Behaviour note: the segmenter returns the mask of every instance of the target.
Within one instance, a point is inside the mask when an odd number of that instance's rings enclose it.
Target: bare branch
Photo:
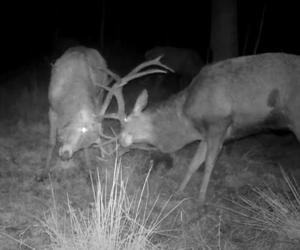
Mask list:
[[[265,2],[262,12],[262,14],[260,23],[258,36],[256,41],[253,54],[257,54],[257,52],[261,38],[262,34],[263,24],[264,26],[265,14],[267,6],[267,5]]]

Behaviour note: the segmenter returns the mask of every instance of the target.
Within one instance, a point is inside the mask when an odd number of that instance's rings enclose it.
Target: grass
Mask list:
[[[258,153],[242,157],[239,151],[235,151],[235,158],[224,154],[219,161],[210,184],[211,202],[208,206],[199,207],[196,200],[187,198],[183,201],[169,198],[182,179],[187,161],[182,155],[178,155],[178,165],[183,167],[182,175],[176,167],[161,174],[157,169],[149,176],[149,156],[145,153],[131,151],[127,158],[122,158],[122,162],[117,158],[106,168],[109,173],[103,173],[106,166],[100,162],[97,166],[101,169],[92,188],[86,182],[84,178],[76,173],[69,178],[63,177],[52,186],[52,196],[46,183],[37,183],[33,178],[36,170],[43,164],[48,135],[47,118],[47,80],[29,76],[28,84],[23,84],[27,79],[20,77],[0,87],[0,117],[2,122],[6,118],[15,121],[14,125],[1,122],[0,173],[0,249],[159,249],[169,250],[202,249],[242,250],[254,249],[263,250],[267,249],[292,250],[300,248],[300,203],[299,190],[295,180],[283,173],[284,185],[279,185],[281,178],[274,174],[271,162],[264,162],[262,156],[263,147],[257,149],[257,144],[253,144]],[[190,189],[198,192],[199,172],[192,178],[196,181],[189,184]],[[233,197],[230,202],[224,201],[230,191]],[[94,197],[90,206],[86,205],[90,202],[89,195]],[[188,190],[185,197],[192,194]],[[115,68],[123,66],[116,63]],[[69,197],[65,198],[64,193],[68,193]],[[245,187],[251,183],[254,187]],[[237,195],[242,190],[243,196]],[[263,187],[262,181],[268,183]],[[280,153],[275,146],[274,151]]]
[[[149,196],[146,191],[147,179],[140,192],[136,192],[135,196],[129,197],[126,191],[126,182],[122,179],[121,166],[121,162],[116,159],[114,169],[113,180],[110,186],[106,182],[103,185],[98,174],[98,179],[96,189],[93,188],[94,198],[94,204],[89,210],[84,212],[74,209],[68,200],[67,212],[60,213],[60,209],[56,203],[53,195],[54,204],[49,217],[44,224],[46,231],[50,238],[51,248],[56,250],[61,249],[71,250],[72,249],[107,249],[111,250],[124,249],[138,250],[147,249],[163,249],[162,244],[153,244],[153,238],[159,235],[166,235],[168,231],[161,231],[160,227],[165,218],[171,214],[180,204],[168,211],[165,209],[167,205],[155,216],[154,211],[159,196],[153,204],[148,204]]]
[[[49,73],[44,72],[47,68],[48,72],[50,69],[49,65],[35,66],[29,66],[16,72],[16,75],[10,76],[13,78],[6,79],[1,83],[0,90],[0,119],[2,120],[29,122],[41,121],[46,119],[48,110],[47,91],[48,91]]]
[[[248,247],[251,246],[255,249],[281,249],[299,249],[300,245],[300,201],[299,190],[296,183],[283,170],[282,173],[286,186],[285,188],[286,192],[281,192],[275,191],[266,185],[265,188],[252,188],[252,192],[246,196],[242,196],[233,202],[234,206],[227,209],[233,212],[233,219],[235,226],[235,233],[232,237],[232,241],[243,242],[245,249],[253,249]]]

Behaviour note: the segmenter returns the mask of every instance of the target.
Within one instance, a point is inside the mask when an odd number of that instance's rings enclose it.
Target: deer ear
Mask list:
[[[133,111],[133,113],[137,114],[141,113],[144,108],[146,107],[148,100],[148,93],[146,89],[144,89],[138,97],[135,104]]]

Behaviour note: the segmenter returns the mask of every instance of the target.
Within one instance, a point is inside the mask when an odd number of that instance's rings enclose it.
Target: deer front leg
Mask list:
[[[49,139],[49,148],[46,163],[46,171],[49,171],[50,167],[50,163],[52,158],[53,151],[55,147],[56,143],[57,124],[57,116],[50,108],[49,113],[50,132]]]
[[[92,166],[89,152],[89,148],[84,148],[84,155],[85,161],[89,170],[89,172],[92,168]]]
[[[190,164],[189,165],[188,170],[182,182],[181,183],[178,191],[181,192],[184,190],[187,184],[192,176],[198,169],[204,161],[206,156],[207,148],[207,144],[205,141],[201,141],[199,144],[195,154]]]
[[[50,171],[50,165],[52,158],[53,153],[56,143],[57,123],[57,117],[55,113],[50,108],[49,113],[49,123],[50,127],[49,138],[48,153],[47,151],[46,166],[42,170],[37,173],[36,177],[35,177],[37,181],[42,181],[47,178]]]
[[[205,162],[205,170],[201,186],[199,195],[199,199],[200,203],[204,203],[208,186],[210,179],[211,174],[215,165],[216,160],[222,148],[225,133],[219,133],[217,134],[212,136],[208,136],[207,143],[207,152]]]

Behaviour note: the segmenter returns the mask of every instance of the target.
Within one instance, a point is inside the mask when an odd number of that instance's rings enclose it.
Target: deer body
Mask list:
[[[94,49],[82,47],[74,47],[67,50],[55,63],[52,69],[51,78],[48,95],[50,104],[49,114],[50,126],[50,141],[51,147],[48,154],[47,167],[48,169],[51,160],[53,149],[56,143],[57,136],[60,142],[59,155],[64,160],[71,159],[74,153],[81,149],[87,148],[97,140],[99,136],[98,132],[98,123],[96,119],[99,109],[99,105],[102,101],[103,95],[103,89],[99,88],[99,85],[108,85],[108,78],[106,72],[100,69],[106,69],[106,63],[103,57]]]
[[[250,134],[266,129],[287,128],[295,130],[292,126],[292,118],[297,114],[291,114],[296,112],[294,105],[299,105],[297,99],[297,92],[300,91],[300,57],[281,53],[268,53],[260,55],[241,57],[227,60],[204,68],[193,81],[187,92],[188,97],[184,105],[184,113],[193,123],[199,132],[206,134],[211,130],[215,133],[221,132],[221,128],[216,127],[223,127],[227,130],[222,132],[225,140],[238,138]],[[213,124],[214,129],[209,129]]]
[[[300,141],[300,57],[281,53],[267,53],[259,55],[239,57],[223,61],[204,67],[193,80],[190,86],[175,96],[156,107],[149,108],[142,112],[147,102],[147,95],[144,91],[138,98],[132,113],[125,120],[120,138],[121,145],[126,146],[140,142],[152,144],[162,151],[167,152],[174,152],[192,141],[200,141],[197,151],[189,166],[187,173],[178,190],[183,191],[191,177],[203,162],[205,163],[205,171],[199,195],[200,200],[204,201],[211,173],[223,144],[226,140],[243,137],[267,129],[286,128],[291,130]]]

